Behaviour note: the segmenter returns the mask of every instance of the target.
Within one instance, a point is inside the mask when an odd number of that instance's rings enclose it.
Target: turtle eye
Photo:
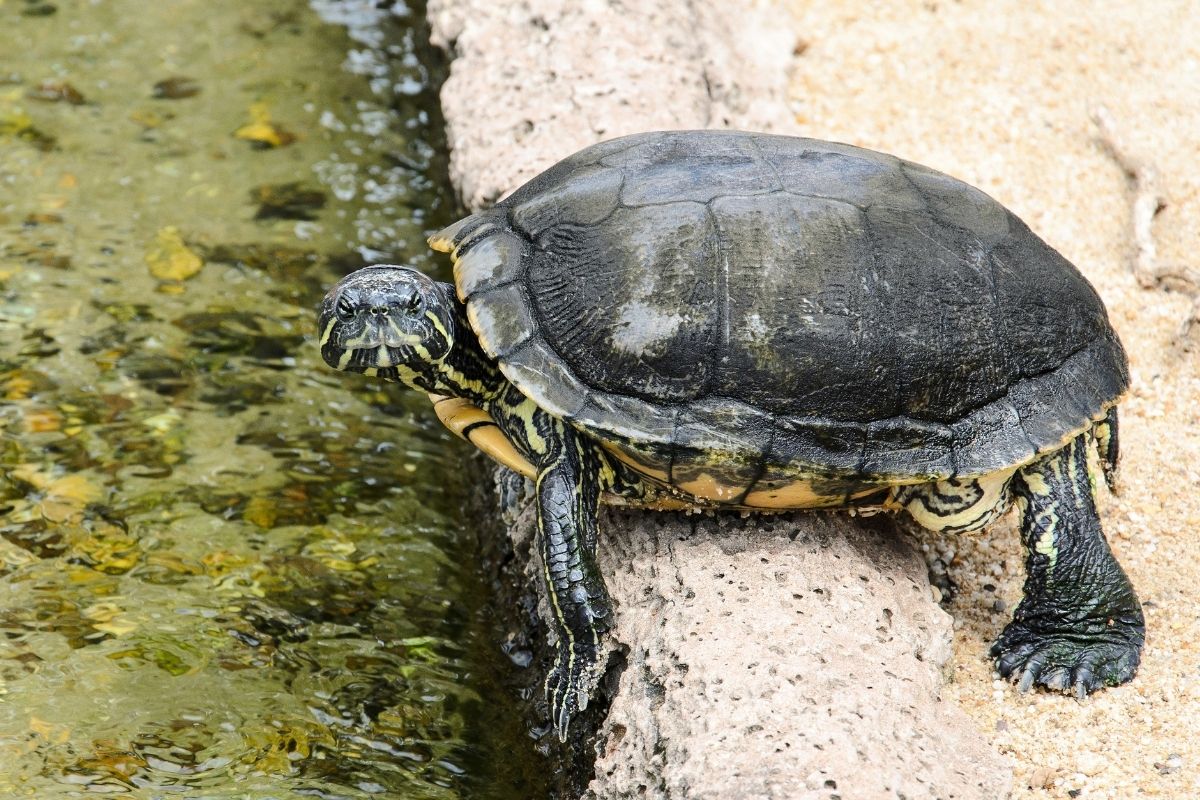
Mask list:
[[[348,299],[345,295],[341,295],[336,303],[335,310],[338,319],[344,322],[351,320],[355,315],[356,310],[354,305]]]

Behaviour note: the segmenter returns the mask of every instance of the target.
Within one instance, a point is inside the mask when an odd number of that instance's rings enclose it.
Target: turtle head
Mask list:
[[[436,282],[417,270],[393,265],[376,265],[361,269],[345,277],[328,292],[323,301],[318,324],[322,357],[336,369],[372,375],[429,391],[436,391],[442,363],[454,346],[455,318],[454,297],[450,287]]]

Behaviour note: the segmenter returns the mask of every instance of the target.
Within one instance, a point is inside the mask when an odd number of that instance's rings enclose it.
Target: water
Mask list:
[[[444,271],[422,240],[457,215],[446,186],[435,91],[439,79],[422,40],[423,8],[374,3],[208,0],[6,0],[0,8],[0,584],[0,796],[51,799],[108,793],[143,798],[280,798],[287,797],[514,798],[545,796],[544,777],[511,691],[479,572],[475,533],[464,518],[463,447],[439,428],[423,398],[326,369],[312,340],[315,307],[326,285],[367,261],[394,261]]]

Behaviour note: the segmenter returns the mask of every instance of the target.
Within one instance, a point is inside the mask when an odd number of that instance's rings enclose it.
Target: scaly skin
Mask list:
[[[644,497],[645,487],[592,442],[542,410],[510,384],[488,401],[486,410],[506,436],[536,467],[537,543],[542,558],[545,582],[557,636],[554,661],[544,685],[553,728],[561,740],[565,741],[571,718],[588,705],[590,689],[601,668],[602,639],[612,626],[611,602],[596,563],[598,501],[602,492],[616,493],[633,500]]]
[[[590,683],[599,665],[602,637],[611,627],[610,600],[595,562],[597,501],[599,496],[600,469],[592,449],[582,444],[578,436],[569,434],[554,443],[546,455],[536,481],[537,497],[537,531],[551,607],[557,623],[558,635],[555,660],[546,680],[545,691],[551,714],[551,721],[560,739],[565,741],[570,720],[577,711],[587,707]]]
[[[1016,680],[1022,692],[1038,684],[1053,690],[1072,690],[1081,697],[1103,686],[1115,686],[1130,680],[1137,670],[1145,631],[1143,614],[1131,583],[1113,556],[1100,526],[1087,469],[1087,435],[1081,435],[1063,448],[1021,469],[1013,482],[1027,555],[1027,577],[1023,597],[1012,618],[990,651],[1002,676]]]

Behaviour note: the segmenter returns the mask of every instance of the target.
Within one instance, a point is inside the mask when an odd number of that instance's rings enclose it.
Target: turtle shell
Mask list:
[[[539,175],[492,209],[467,218],[430,239],[433,246],[454,253],[456,285],[481,344],[518,388],[545,410],[592,436],[649,476],[733,503],[767,484],[777,490],[795,476],[863,487],[988,474],[1022,465],[1094,424],[1129,384],[1126,358],[1097,293],[1072,265],[1004,207],[977,189],[931,169],[869,150],[816,140],[734,132],[682,131],[633,135],[588,147]]]

